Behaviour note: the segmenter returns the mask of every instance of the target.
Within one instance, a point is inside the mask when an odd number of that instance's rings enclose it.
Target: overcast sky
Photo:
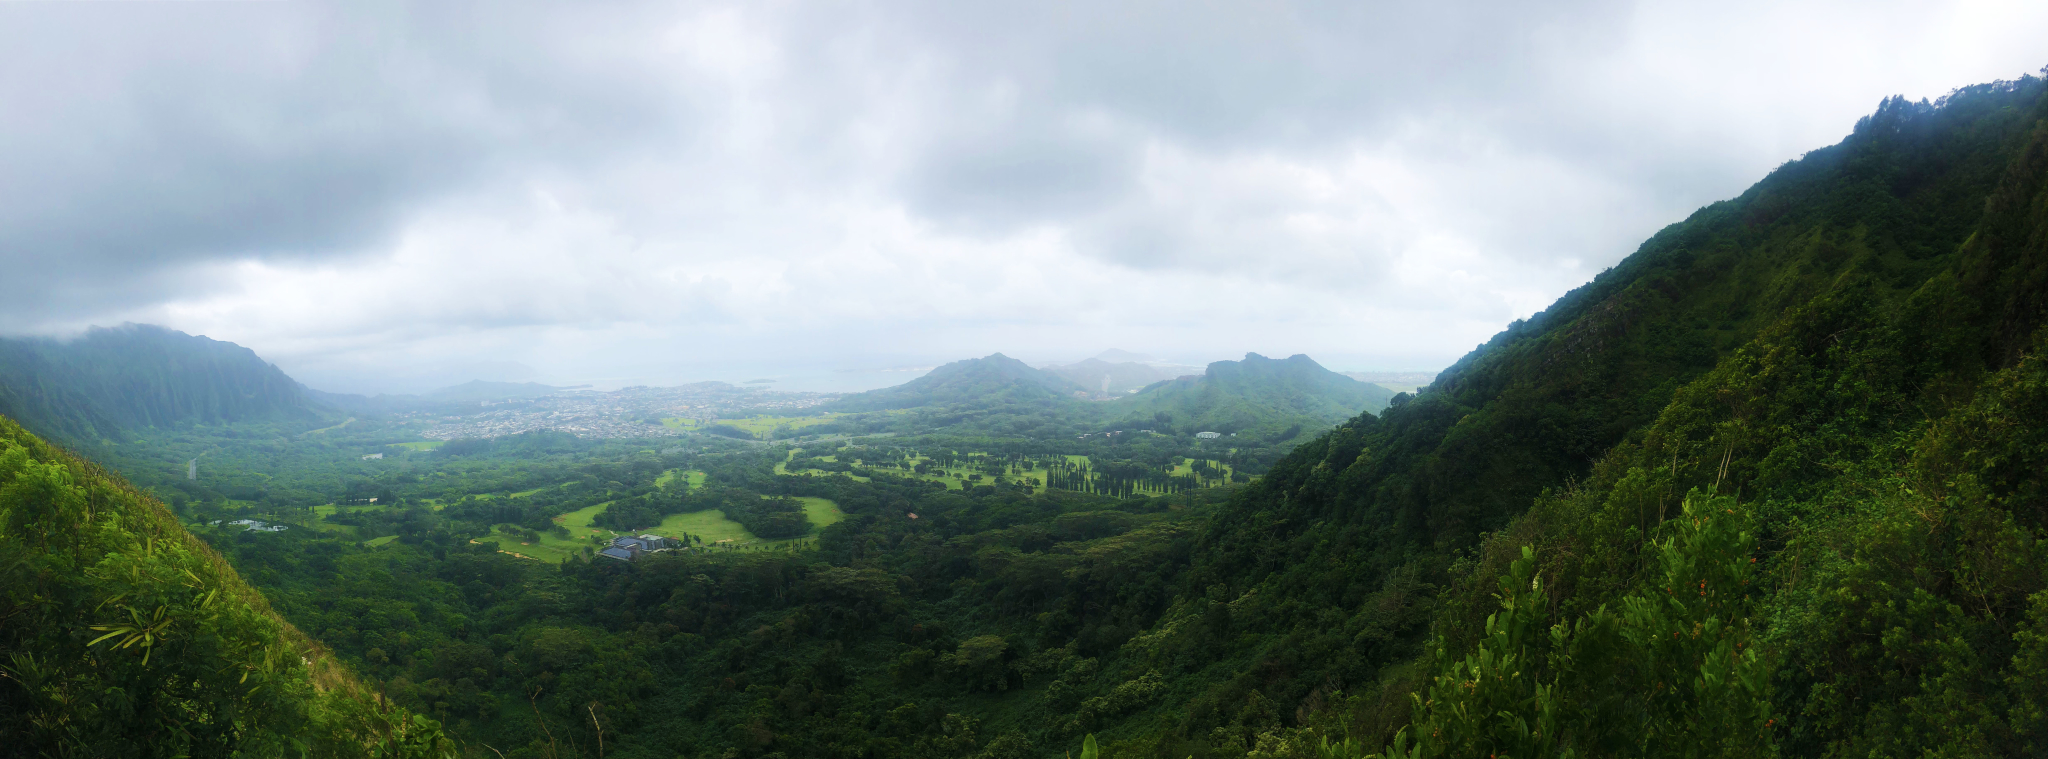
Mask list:
[[[1885,95],[1936,98],[1957,86],[2024,75],[2048,64],[2048,3],[1840,2],[984,3],[556,3],[0,2],[0,333],[59,334],[127,321],[155,323],[249,346],[315,388],[406,392],[476,378],[618,385],[781,377],[788,388],[893,384],[937,362],[1000,351],[1030,361],[1072,360],[1115,346],[1194,364],[1243,354],[1309,354],[1334,369],[1436,369],[1619,260],[1655,230],[1751,184],[1776,165],[1838,140]]]

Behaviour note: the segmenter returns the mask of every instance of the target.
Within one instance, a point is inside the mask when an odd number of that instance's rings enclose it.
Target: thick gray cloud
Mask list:
[[[1150,3],[117,3],[0,2],[0,265],[8,269],[0,332],[59,332],[132,318],[246,343],[317,385],[362,390],[415,388],[515,364],[543,381],[664,382],[778,372],[820,385],[875,382],[875,372],[998,350],[1035,359],[1074,358],[1113,345],[1189,360],[1304,351],[1347,369],[1438,366],[1627,254],[1646,235],[1842,134],[1883,95],[1925,96],[2038,68],[2048,8],[1990,3]]]

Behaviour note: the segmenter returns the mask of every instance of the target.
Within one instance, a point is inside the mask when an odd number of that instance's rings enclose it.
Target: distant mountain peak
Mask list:
[[[1200,375],[1188,375],[1152,384],[1127,399],[1115,401],[1134,424],[1149,419],[1155,424],[1226,432],[1249,431],[1258,439],[1278,442],[1353,418],[1361,412],[1378,413],[1386,407],[1394,392],[1329,371],[1304,353],[1275,360],[1249,351],[1241,361],[1212,361]]]
[[[1070,397],[1084,388],[1056,374],[1036,368],[998,352],[984,357],[951,362],[905,384],[849,396],[827,408],[834,410],[856,411],[909,408],[975,402],[997,396],[1020,400],[1040,400]]]

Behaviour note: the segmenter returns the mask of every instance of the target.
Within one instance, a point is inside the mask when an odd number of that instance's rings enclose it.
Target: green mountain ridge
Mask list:
[[[1212,681],[1187,702],[1192,718],[1132,730],[1123,751],[1162,757],[1254,750],[1281,756],[1332,735],[1358,740],[1339,755],[1434,756],[1514,755],[1709,756],[2031,755],[2044,750],[2048,628],[2043,493],[2048,286],[2048,104],[2040,78],[1967,87],[1934,104],[1889,99],[1842,143],[1783,166],[1748,191],[1662,231],[1626,260],[1537,316],[1514,325],[1440,375],[1429,391],[1297,448],[1208,528],[1185,587],[1219,586],[1234,619],[1251,618],[1268,637],[1245,653],[1274,666]],[[1324,704],[1324,714],[1266,720],[1235,711],[1249,699],[1279,706]],[[1335,688],[1353,695],[1332,708]]]
[[[61,437],[83,441],[112,436],[121,430],[168,426],[181,423],[216,424],[278,418],[313,419],[318,413],[300,385],[245,347],[150,325],[127,324],[112,328],[92,328],[76,339],[0,338],[0,413]]]
[[[1060,376],[1035,368],[999,353],[985,357],[949,363],[905,384],[851,395],[827,406],[826,410],[852,412],[906,409],[930,406],[1015,404],[1044,405],[1074,400],[1074,393],[1086,394],[1085,389]]]
[[[1157,382],[1129,397],[1115,401],[1111,413],[1128,420],[1128,424],[1150,424],[1189,431],[1212,431],[1229,434],[1249,431],[1264,439],[1288,439],[1305,429],[1319,430],[1363,414],[1378,414],[1392,400],[1394,392],[1329,371],[1302,353],[1278,361],[1250,352],[1240,361],[1211,362],[1203,374]]]

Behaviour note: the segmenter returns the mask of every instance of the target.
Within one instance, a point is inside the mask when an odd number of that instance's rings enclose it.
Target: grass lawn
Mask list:
[[[656,486],[662,486],[672,481],[679,475],[684,476],[687,487],[693,490],[701,486],[707,477],[705,472],[694,470],[670,470],[657,477]]]
[[[644,532],[678,539],[685,533],[702,538],[706,546],[724,542],[728,545],[740,547],[772,547],[783,546],[798,540],[811,540],[821,529],[845,519],[845,513],[831,500],[817,497],[796,497],[802,503],[805,514],[813,527],[811,534],[799,538],[776,540],[763,540],[755,536],[738,523],[727,518],[721,511],[713,510],[667,516],[660,525]]]
[[[663,418],[663,424],[673,429],[684,430],[693,430],[712,425],[727,425],[747,432],[757,438],[765,440],[778,428],[786,427],[793,430],[829,423],[844,415],[837,412],[807,416],[782,416],[760,415],[737,419],[717,419],[701,425],[699,420],[687,418]]]
[[[608,539],[614,534],[610,531],[592,527],[590,523],[595,516],[609,506],[609,502],[566,513],[554,518],[554,522],[568,530],[570,537],[565,539],[543,532],[539,544],[519,545],[519,541],[501,542],[501,551],[520,554],[551,563],[558,563],[569,556],[581,553],[584,548],[595,549],[599,546],[590,541],[593,535]]]
[[[977,481],[942,473],[915,474],[912,470],[884,468],[879,470],[907,477],[942,483],[949,489],[963,489],[976,485],[993,485],[995,476],[974,471],[974,467],[962,461],[945,470],[963,475],[981,474],[982,479]],[[1043,487],[1046,480],[1046,473],[1044,469],[1023,470],[1021,474],[1013,475],[1004,475],[1014,481],[1018,478],[1035,481],[1037,487]],[[930,458],[921,456],[911,459],[911,466],[929,462]],[[1070,456],[1069,458],[1085,461],[1086,456]]]
[[[876,470],[913,478],[942,483],[949,489],[964,489],[969,486],[993,484],[994,476],[976,471],[977,467],[968,462],[958,462],[944,471],[963,475],[982,474],[982,479],[977,481],[942,473],[916,474],[908,470],[888,468],[880,468]],[[1041,469],[1022,470],[1019,474],[1005,475],[1014,481],[1020,479],[1035,481],[1037,486],[1043,487],[1047,479],[1047,470]],[[1091,464],[1090,459],[1087,455],[1068,454],[1063,457],[1072,465],[1079,466]],[[1221,480],[1227,482],[1231,469],[1217,461],[1210,460],[1211,465],[1224,472]],[[1193,472],[1190,464],[1181,464],[1172,471],[1176,476]],[[930,461],[929,457],[916,457],[911,462],[912,466]],[[1141,489],[1141,492],[1158,494],[1154,491]],[[832,461],[832,457],[820,457]]]
[[[372,511],[388,510],[391,506],[384,504],[359,504],[343,506],[334,504],[329,504],[312,507],[316,516],[323,519],[339,512]]]
[[[965,489],[968,481],[942,474],[916,474],[909,470],[890,468],[880,468],[876,470],[906,477],[942,483],[949,489]],[[807,469],[792,471],[787,469],[787,462],[803,449],[792,449],[784,461],[777,464],[774,471],[778,474],[815,474],[825,476],[844,475],[861,482],[869,482],[869,477],[847,473],[826,472],[822,470]],[[827,455],[816,458],[826,461],[839,462],[837,455]],[[989,484],[994,480],[985,474],[981,484]],[[912,460],[913,465],[930,459],[920,457]],[[1035,475],[1043,484],[1043,472]],[[859,463],[856,457],[852,463]]]
[[[813,535],[824,528],[843,520],[845,516],[844,512],[833,502],[828,499],[816,497],[796,497],[803,503],[806,516],[813,526]]]
[[[774,468],[775,474],[815,474],[828,476],[839,474],[847,476],[859,482],[867,482],[871,479],[865,476],[842,472],[827,472],[815,469],[805,469],[792,472],[787,469],[787,462],[798,452],[803,449],[793,449],[783,462],[778,462]],[[827,456],[817,457],[822,460],[836,462],[837,456]]]
[[[707,510],[698,512],[667,515],[659,526],[649,528],[647,532],[665,537],[680,538],[685,533],[702,538],[706,545],[728,540],[737,545],[758,543],[758,539],[738,523],[726,518],[720,510]]]
[[[343,428],[357,420],[353,417],[349,417],[340,423],[332,426],[308,431],[300,434],[307,435],[326,432],[331,430]]]
[[[760,539],[716,510],[667,516],[661,525],[642,531],[667,537],[679,537],[684,533],[702,537],[708,545],[727,540],[729,546],[759,548],[782,547],[796,541],[813,539],[818,531],[845,518],[844,512],[831,500],[813,497],[798,497],[813,528],[812,534],[800,538],[768,541]],[[497,531],[482,540],[496,540],[501,553],[555,564],[580,553],[586,548],[595,549],[600,546],[590,540],[593,536],[607,540],[621,533],[591,526],[592,519],[611,504],[606,503],[562,514],[552,520],[571,534],[566,540],[545,532],[536,544],[510,532]],[[682,475],[693,488],[703,485],[705,473],[693,470],[674,470],[661,476],[663,483]],[[317,515],[324,517],[342,509],[388,509],[384,504],[341,507],[330,505],[314,507]],[[350,526],[321,524],[319,529],[337,531],[354,531]],[[382,545],[394,538],[389,536],[368,541],[369,545]]]
[[[1227,482],[1230,476],[1234,471],[1230,467],[1215,460],[1208,460],[1211,466],[1213,471],[1221,471],[1223,474],[1220,479]],[[1172,473],[1177,476],[1189,474],[1193,473],[1192,466],[1192,460],[1188,463],[1179,465],[1175,467]]]
[[[445,444],[445,441],[418,441],[402,443],[392,444],[395,447],[405,448],[414,451],[419,451],[432,450],[440,447]]]
[[[394,535],[392,536],[385,536],[365,541],[365,545],[372,546],[381,546],[394,540],[398,537]]]

